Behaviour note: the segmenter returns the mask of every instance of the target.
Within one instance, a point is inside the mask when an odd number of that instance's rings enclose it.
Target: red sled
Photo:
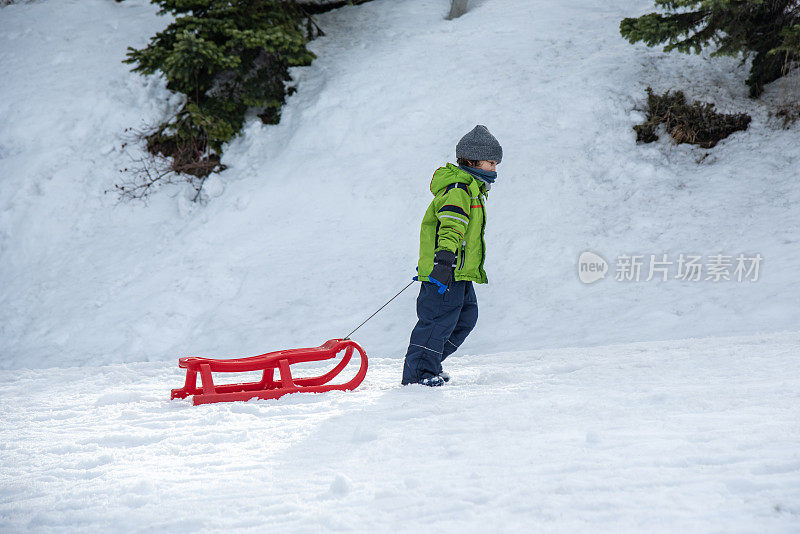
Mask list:
[[[288,393],[305,392],[317,393],[338,390],[353,390],[362,382],[366,375],[368,366],[367,354],[359,344],[349,339],[331,339],[319,347],[283,350],[251,357],[234,359],[215,359],[196,357],[179,358],[179,367],[187,370],[185,384],[182,388],[171,390],[171,399],[193,396],[193,405],[232,401],[245,401],[253,398],[266,399],[276,399]],[[344,350],[342,358],[328,373],[314,377],[293,378],[290,367],[293,364],[331,359]],[[212,373],[245,372],[263,371],[261,381],[255,382],[228,384],[214,384]],[[349,363],[355,350],[359,352],[361,360],[359,370],[351,380],[342,384],[329,384]],[[199,372],[203,386],[198,389],[196,377]],[[274,369],[279,370],[279,380],[274,379]]]

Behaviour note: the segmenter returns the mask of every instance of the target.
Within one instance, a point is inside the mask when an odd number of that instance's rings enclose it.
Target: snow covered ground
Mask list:
[[[41,0],[2,8],[0,22],[0,368],[12,368],[174,360],[178,354],[248,355],[282,347],[308,346],[344,335],[414,275],[419,223],[429,201],[428,182],[434,169],[452,158],[456,140],[477,123],[486,124],[502,142],[506,155],[487,205],[487,286],[478,289],[481,321],[464,350],[481,352],[795,330],[800,322],[800,291],[795,281],[800,258],[800,226],[797,131],[770,127],[766,103],[746,99],[746,68],[733,59],[705,59],[628,45],[618,34],[619,19],[649,10],[650,2],[578,0],[567,2],[485,0],[457,20],[446,22],[447,0],[377,1],[319,17],[327,35],[311,43],[319,57],[310,67],[294,69],[299,91],[289,99],[280,126],[265,126],[254,120],[224,154],[229,170],[209,184],[210,203],[192,206],[177,186],[154,196],[149,206],[117,204],[114,194],[105,195],[139,151],[124,128],[156,123],[174,107],[160,80],[141,78],[121,63],[127,46],[140,47],[166,23],[145,0]],[[721,109],[750,110],[754,124],[710,151],[662,142],[637,147],[633,130],[648,83],[657,89],[682,88],[691,96],[716,101]],[[663,255],[675,262],[680,254],[763,256],[758,282],[617,282],[612,277],[587,287],[577,280],[576,260],[583,250],[595,251],[613,263],[619,254]],[[375,356],[402,358],[414,319],[414,294],[411,289],[358,334],[358,340]],[[781,88],[774,83],[766,98],[780,98]]]
[[[0,8],[0,418],[0,531],[174,531],[179,530],[398,531],[675,532],[800,532],[800,372],[797,365],[800,240],[797,128],[782,131],[769,119],[770,104],[787,98],[787,84],[774,83],[759,102],[746,98],[746,64],[630,46],[618,36],[619,19],[650,11],[650,0],[473,0],[466,16],[446,22],[447,0],[377,1],[318,17],[327,34],[310,45],[319,56],[310,67],[292,70],[298,85],[277,127],[251,121],[224,154],[227,171],[209,182],[207,203],[193,205],[182,187],[166,188],[145,204],[119,204],[110,190],[140,151],[128,130],[159,122],[180,104],[158,77],[142,78],[121,63],[127,46],[141,47],[168,22],[145,0],[38,0]],[[371,356],[366,382],[355,392],[199,407],[166,398],[183,380],[175,361],[181,355],[244,356],[341,337],[406,284],[415,271],[419,221],[429,201],[428,180],[436,167],[452,159],[456,139],[478,123],[486,124],[504,145],[505,157],[487,205],[487,286],[477,288],[482,317],[462,352],[446,362],[455,379],[443,389],[399,388],[401,361],[414,319],[414,288],[407,291],[354,336]],[[754,122],[710,151],[662,141],[637,147],[633,130],[647,85],[714,102],[724,111],[748,111]],[[644,281],[615,281],[615,259],[621,254],[678,258],[680,254],[763,256],[758,281]],[[577,279],[577,256],[590,249],[612,264],[608,278],[586,286]]]
[[[396,358],[373,358],[367,380],[354,393],[290,395],[279,400],[195,406],[186,401],[166,401],[165,386],[179,387],[184,380],[175,364],[137,363],[63,369],[4,371],[0,385],[2,480],[0,487],[0,531],[143,532],[241,531],[246,532],[609,532],[796,533],[800,528],[800,426],[798,419],[800,376],[796,363],[800,333],[732,338],[717,338],[462,356],[448,366],[454,377],[445,388],[399,387]]]

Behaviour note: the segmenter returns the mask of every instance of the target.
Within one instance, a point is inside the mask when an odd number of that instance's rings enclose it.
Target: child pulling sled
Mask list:
[[[429,187],[434,197],[424,216],[421,227],[418,278],[422,283],[416,305],[418,321],[412,332],[403,368],[402,385],[418,383],[428,386],[440,386],[449,380],[449,375],[443,371],[442,362],[460,346],[477,322],[478,308],[473,283],[488,283],[484,269],[485,247],[484,233],[486,216],[485,211],[486,196],[497,176],[496,167],[502,160],[502,147],[485,126],[478,125],[461,138],[456,147],[457,166],[449,163],[435,171]]]

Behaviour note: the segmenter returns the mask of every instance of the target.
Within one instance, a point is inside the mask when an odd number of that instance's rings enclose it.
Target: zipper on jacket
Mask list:
[[[485,203],[486,199],[485,196],[481,198],[482,212],[481,237],[481,256],[478,270],[480,275],[482,272],[485,277],[485,272],[483,268],[485,257],[485,240],[484,236],[486,215],[485,208]]]
[[[466,242],[464,239],[461,244],[461,254],[460,263],[458,269],[458,270],[462,270],[464,265],[465,259],[465,250]]]

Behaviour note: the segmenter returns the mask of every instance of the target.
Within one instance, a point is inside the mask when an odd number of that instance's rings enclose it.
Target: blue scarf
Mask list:
[[[497,171],[488,171],[478,168],[461,165],[459,165],[459,168],[467,172],[478,179],[488,184],[493,184],[497,177]]]

